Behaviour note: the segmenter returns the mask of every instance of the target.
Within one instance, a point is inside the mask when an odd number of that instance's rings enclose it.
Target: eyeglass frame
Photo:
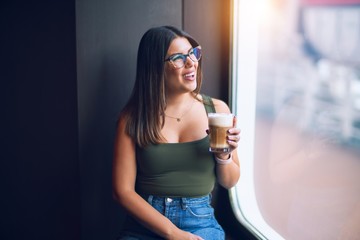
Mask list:
[[[191,48],[187,54],[177,53],[174,54],[165,59],[164,62],[169,61],[174,67],[174,68],[178,69],[183,68],[186,64],[187,58],[189,57],[193,63],[198,62],[199,62],[202,56],[201,51],[201,47],[199,44],[199,46],[192,48]],[[180,67],[175,66],[173,59],[176,56],[181,56],[181,57],[183,61],[183,65]],[[195,62],[190,55],[193,51],[194,49],[198,49],[200,52],[200,56],[198,60],[197,57]]]

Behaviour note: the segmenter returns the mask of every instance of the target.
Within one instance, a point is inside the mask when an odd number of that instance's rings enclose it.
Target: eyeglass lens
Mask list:
[[[201,49],[198,47],[195,48],[191,49],[189,53],[187,54],[177,54],[171,57],[170,60],[174,65],[176,68],[180,68],[184,66],[186,62],[188,55],[193,62],[197,62],[200,60],[201,56]]]

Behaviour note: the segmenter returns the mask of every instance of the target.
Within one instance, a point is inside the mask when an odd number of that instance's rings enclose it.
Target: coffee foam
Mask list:
[[[209,125],[223,127],[229,127],[233,126],[233,116],[232,114],[216,113],[210,113],[208,116],[209,121]]]

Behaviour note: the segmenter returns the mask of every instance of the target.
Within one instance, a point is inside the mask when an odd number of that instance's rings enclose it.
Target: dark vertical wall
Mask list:
[[[203,54],[203,65],[204,79],[202,91],[213,97],[219,98],[228,103],[229,87],[229,74],[230,30],[230,9],[231,7],[230,0],[184,0],[184,13],[183,17],[184,21],[184,29],[196,38],[202,46]]]
[[[165,24],[182,27],[200,41],[204,50],[204,79],[203,92],[227,101],[228,73],[229,0],[171,0],[135,0],[129,1],[107,0],[38,1],[34,3],[13,0],[1,3],[0,15],[1,43],[1,80],[3,93],[2,136],[3,140],[0,171],[2,195],[0,199],[0,239],[114,239],[121,226],[124,214],[111,197],[111,166],[115,125],[118,113],[128,99],[134,82],[137,47],[141,36],[148,28]]]
[[[0,239],[4,240],[25,239],[60,239],[74,240],[80,238],[80,195],[78,149],[76,69],[75,12],[74,1],[2,1],[0,8],[0,23],[1,35],[0,54],[1,58],[0,71],[2,101],[1,116],[1,148],[0,183],[1,187],[0,208]]]
[[[124,1],[112,0],[76,0],[77,49],[78,89],[80,153],[82,200],[82,239],[114,239],[121,226],[124,214],[112,198],[111,168],[113,145],[117,115],[129,97],[135,80],[135,69],[138,45],[143,34],[150,27],[168,24],[181,27],[182,21],[182,0],[159,0],[155,1],[141,0]]]

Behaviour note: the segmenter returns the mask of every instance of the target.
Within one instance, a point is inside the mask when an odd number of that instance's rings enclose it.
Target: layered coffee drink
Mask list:
[[[209,128],[210,146],[209,151],[214,152],[226,152],[230,151],[230,148],[228,143],[227,142],[227,131],[231,128],[233,127],[233,118],[234,118],[233,114],[223,113],[209,113],[208,116],[209,124]]]

